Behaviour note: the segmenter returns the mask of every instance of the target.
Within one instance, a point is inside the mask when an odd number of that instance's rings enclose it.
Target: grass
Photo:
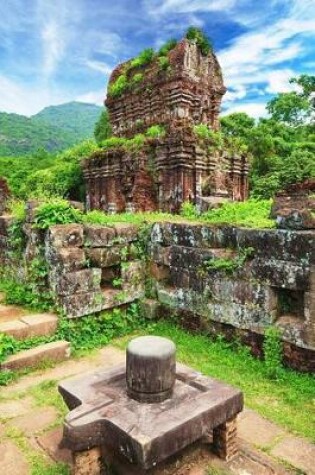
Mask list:
[[[285,428],[297,435],[305,437],[315,442],[315,380],[313,376],[299,373],[284,368],[279,379],[273,380],[269,378],[264,363],[250,356],[246,347],[227,343],[220,339],[215,341],[206,336],[191,334],[167,322],[160,322],[147,327],[149,333],[170,338],[176,343],[178,360],[197,369],[203,373],[227,382],[241,389],[245,396],[245,404],[263,416]],[[128,339],[124,338],[114,343],[118,346],[124,347]]]
[[[47,460],[45,456],[41,453],[35,450],[28,442],[27,438],[21,430],[14,427],[6,427],[4,435],[4,439],[9,439],[18,447],[25,457],[29,465],[30,469],[30,475],[69,475],[70,471],[68,465],[61,463],[54,463]]]
[[[253,228],[271,228],[275,227],[275,221],[269,218],[272,200],[252,200],[254,199],[243,202],[224,203],[221,208],[208,211],[198,216],[193,205],[183,204],[184,212],[180,215],[158,212],[125,213],[110,215],[98,210],[89,212],[83,217],[83,221],[87,223],[108,225],[120,222],[124,222],[139,225],[147,223],[162,222],[180,222],[185,223],[190,222],[198,224],[209,224],[218,225],[222,224]]]

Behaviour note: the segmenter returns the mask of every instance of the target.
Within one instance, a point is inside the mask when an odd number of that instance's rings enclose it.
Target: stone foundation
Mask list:
[[[301,371],[315,371],[315,259],[314,230],[307,231],[247,229],[225,226],[212,226],[172,223],[155,223],[152,228],[146,259],[139,252],[139,239],[137,226],[126,224],[117,224],[109,226],[72,224],[52,227],[45,233],[34,228],[30,217],[25,226],[25,244],[24,257],[28,260],[39,255],[44,248],[49,271],[48,282],[42,282],[54,293],[56,302],[70,318],[86,315],[127,304],[136,300],[141,303],[145,316],[150,319],[176,315],[177,320],[185,327],[210,334],[223,334],[230,340],[236,337],[249,346],[255,356],[261,357],[265,329],[271,325],[278,327],[282,335],[284,359],[285,364]],[[12,221],[12,217],[2,216],[0,220],[0,257],[2,265],[7,265],[15,275],[23,276],[23,259],[17,260],[12,259],[8,228]],[[218,261],[229,264],[226,270],[216,266]],[[243,256],[241,265],[234,265]],[[150,299],[145,299],[145,290]]]

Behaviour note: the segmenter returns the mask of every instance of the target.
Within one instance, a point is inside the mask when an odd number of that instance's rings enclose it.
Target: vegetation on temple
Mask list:
[[[130,90],[134,87],[142,82],[145,76],[144,76],[143,72],[136,72],[156,61],[158,66],[157,70],[168,71],[170,67],[168,56],[168,53],[175,48],[178,42],[176,39],[171,39],[161,46],[157,52],[150,48],[145,49],[136,57],[124,64],[120,75],[109,85],[108,92],[109,96],[114,98],[118,97],[128,90]],[[201,29],[192,26],[188,28],[185,38],[197,44],[203,55],[207,55],[213,49],[210,41]]]
[[[271,113],[271,117],[262,119],[257,122],[245,113],[236,113],[221,118],[221,132],[214,132],[204,125],[195,126],[195,133],[214,146],[225,146],[239,154],[246,150],[252,155],[250,176],[252,197],[268,199],[286,185],[315,176],[315,130],[313,121],[314,113],[314,76],[304,75],[293,80],[302,87],[300,92],[283,93],[276,96],[267,106]],[[139,134],[132,140],[110,137],[111,132],[108,122],[108,114],[104,112],[95,126],[96,143],[92,140],[85,141],[55,156],[42,149],[25,157],[0,157],[0,176],[6,177],[15,198],[56,196],[84,199],[83,180],[80,161],[102,147],[114,146],[135,147],[139,146],[148,138],[156,138],[165,132],[158,124],[149,128],[145,134]],[[209,214],[208,221],[219,218],[226,222],[243,224],[239,214],[242,205],[245,213],[247,203],[231,205],[230,215],[225,214],[228,206]],[[249,214],[256,215],[255,210],[263,219],[267,218],[266,204],[257,202],[248,205],[250,210],[245,220],[248,224]],[[237,220],[234,219],[232,209],[237,209]],[[292,110],[293,96],[295,106]],[[269,225],[264,221],[261,225]]]

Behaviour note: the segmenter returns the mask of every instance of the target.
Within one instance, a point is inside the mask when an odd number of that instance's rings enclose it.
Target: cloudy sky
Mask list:
[[[114,65],[137,54],[145,47],[158,47],[170,37],[180,38],[189,25],[201,26],[211,38],[223,69],[227,91],[224,103],[224,112],[244,111],[256,117],[264,114],[266,102],[277,92],[290,90],[289,78],[302,73],[314,74],[315,0],[0,0],[0,111],[32,115],[48,105],[57,104],[74,100],[101,104],[104,98],[109,74]]]

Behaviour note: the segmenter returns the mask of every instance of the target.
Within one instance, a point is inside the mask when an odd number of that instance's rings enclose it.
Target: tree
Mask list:
[[[280,93],[270,101],[267,104],[267,109],[274,120],[283,122],[292,126],[296,126],[310,122],[314,116],[315,108],[315,76],[314,76],[304,74],[298,77],[290,79],[290,83],[298,85],[301,89],[300,91],[294,91],[286,93]]]
[[[101,115],[99,119],[96,123],[94,131],[94,134],[96,142],[100,144],[102,141],[108,138],[112,135],[112,131],[109,119],[108,111],[105,109],[101,114]]]
[[[255,125],[255,120],[251,117],[244,113],[233,113],[229,115],[222,117],[220,122],[221,122],[222,131],[223,131],[225,135],[235,137],[247,138]]]
[[[274,120],[282,122],[292,126],[297,126],[303,124],[310,115],[310,105],[308,99],[300,95],[295,92],[290,92],[288,93],[281,93],[267,103],[267,109],[270,114]]]

